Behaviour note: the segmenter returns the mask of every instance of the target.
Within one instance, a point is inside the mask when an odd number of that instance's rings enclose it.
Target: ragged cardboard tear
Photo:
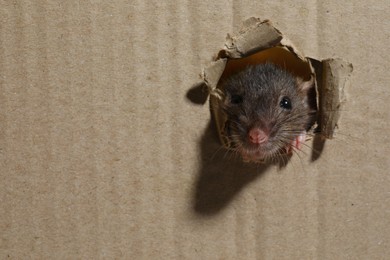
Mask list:
[[[319,104],[318,102],[319,114],[318,121],[319,129],[318,129],[322,136],[329,139],[333,138],[335,129],[339,120],[341,111],[346,101],[345,88],[348,88],[350,81],[350,77],[353,69],[352,65],[340,59],[327,59],[322,61],[322,82],[318,84],[318,90]]]
[[[210,104],[212,112],[214,116],[220,139],[224,146],[228,148],[231,146],[231,141],[225,131],[225,125],[228,119],[220,107],[224,99],[221,81],[222,82],[230,76],[244,69],[249,65],[271,62],[285,69],[295,76],[307,81],[313,76],[315,78],[313,104],[311,104],[317,111],[316,127],[316,131],[324,137],[329,139],[333,138],[335,129],[340,117],[340,109],[345,102],[344,88],[348,85],[352,70],[352,65],[341,59],[331,59],[319,60],[305,57],[301,52],[299,52],[289,40],[267,20],[263,21],[257,18],[252,17],[245,21],[242,28],[236,33],[232,35],[228,35],[224,48],[220,50],[215,61],[203,70],[202,77],[209,90],[210,96]]]

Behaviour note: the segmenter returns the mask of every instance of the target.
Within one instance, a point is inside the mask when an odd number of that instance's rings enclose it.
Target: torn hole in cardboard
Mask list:
[[[210,97],[210,105],[215,121],[220,139],[222,143],[226,148],[231,148],[232,142],[225,130],[225,125],[227,121],[227,116],[220,107],[224,99],[223,83],[226,79],[251,65],[267,63],[272,63],[284,69],[289,72],[294,76],[308,82],[314,76],[314,81],[313,88],[308,92],[309,102],[309,106],[317,112],[315,120],[312,124],[311,132],[319,136],[322,140],[333,139],[340,115],[341,108],[345,103],[345,89],[349,84],[352,68],[351,64],[338,58],[321,60],[305,57],[280,31],[273,27],[270,21],[252,17],[245,21],[243,27],[236,33],[232,35],[228,35],[224,48],[218,52],[216,60],[203,70],[202,77],[209,91]]]

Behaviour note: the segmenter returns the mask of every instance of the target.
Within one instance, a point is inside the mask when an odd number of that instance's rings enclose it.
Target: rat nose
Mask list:
[[[259,128],[253,128],[249,131],[248,135],[250,142],[256,144],[261,144],[267,142],[269,137],[268,134]]]

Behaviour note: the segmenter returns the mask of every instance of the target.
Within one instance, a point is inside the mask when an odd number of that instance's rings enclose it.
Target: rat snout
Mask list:
[[[254,144],[262,144],[267,142],[269,138],[269,134],[263,130],[257,127],[251,128],[248,134],[249,141]]]

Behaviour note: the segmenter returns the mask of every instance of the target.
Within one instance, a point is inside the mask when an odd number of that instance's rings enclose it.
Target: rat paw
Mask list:
[[[304,131],[299,135],[288,145],[287,150],[288,153],[292,153],[293,148],[295,148],[299,150],[301,150],[302,146],[306,139],[306,131]]]

